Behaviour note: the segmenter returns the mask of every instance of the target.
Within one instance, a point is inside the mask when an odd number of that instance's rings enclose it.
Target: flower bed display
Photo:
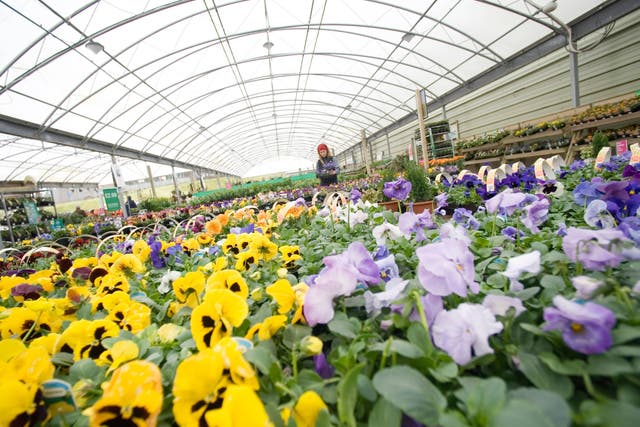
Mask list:
[[[539,181],[530,167],[504,177],[491,191],[470,174],[441,187],[434,211],[395,213],[359,199],[360,191],[327,193],[325,206],[316,206],[301,198],[274,203],[269,210],[250,205],[214,212],[194,211],[126,227],[69,249],[45,243],[25,253],[14,247],[0,253],[0,374],[2,390],[0,425],[275,426],[494,426],[535,425],[566,426],[635,425],[640,414],[640,316],[638,296],[640,292],[640,171],[630,166],[628,156],[613,158],[599,169],[580,161],[561,171],[557,180]],[[459,208],[447,213],[448,203],[464,201],[465,191],[480,204],[476,210]],[[397,201],[409,197],[405,180],[385,185]]]

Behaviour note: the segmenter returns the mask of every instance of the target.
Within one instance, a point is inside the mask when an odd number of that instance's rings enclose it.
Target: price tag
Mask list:
[[[53,414],[72,412],[78,409],[73,395],[71,385],[64,381],[57,379],[52,379],[42,383],[42,387],[43,399],[49,410]]]
[[[512,164],[512,172],[515,173],[521,170],[527,169],[526,168],[526,166],[521,162],[516,162]]]
[[[461,180],[465,175],[470,174],[468,175],[473,175],[469,170],[463,169],[465,170],[460,171],[457,177],[457,180]]]
[[[443,177],[447,182],[447,183],[451,183],[453,180],[452,176],[448,173],[444,172],[440,173],[438,173],[435,178],[435,182],[438,184],[442,181]]]
[[[562,169],[560,168],[566,165],[563,158],[556,154],[550,158],[546,159],[546,161],[551,167],[554,172],[558,172]]]
[[[484,165],[480,167],[477,175],[480,179],[482,182],[486,182],[486,175],[491,169],[491,167],[487,165]]]
[[[640,143],[635,143],[630,146],[630,150],[632,154],[629,164],[634,166],[638,164],[640,164]]]
[[[505,176],[507,175],[511,175],[513,172],[512,167],[506,164],[502,164],[497,168],[504,172]]]
[[[499,169],[494,169],[490,170],[487,176],[487,180],[486,185],[487,191],[491,192],[495,191],[495,186],[496,182],[505,178],[506,176],[505,172],[502,169],[498,168]]]
[[[619,155],[623,154],[623,153],[628,151],[628,141],[626,140],[621,140],[616,142],[616,154]]]
[[[554,171],[544,158],[538,158],[534,164],[534,174],[537,179],[542,181],[551,180],[555,180],[556,177]]]
[[[594,169],[598,170],[601,168],[602,164],[610,160],[611,154],[611,148],[609,147],[603,147],[599,152],[596,157],[594,165]]]

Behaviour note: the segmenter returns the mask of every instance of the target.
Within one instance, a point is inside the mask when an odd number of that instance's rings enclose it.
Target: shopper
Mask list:
[[[329,150],[326,144],[322,143],[317,146],[319,158],[316,164],[316,176],[320,181],[320,186],[327,186],[333,184],[337,184],[338,180],[339,168],[337,161],[330,155]]]
[[[137,205],[135,201],[133,201],[131,196],[129,194],[125,203],[125,207],[126,215],[127,217],[131,215],[131,213],[132,209],[136,209],[137,207]]]

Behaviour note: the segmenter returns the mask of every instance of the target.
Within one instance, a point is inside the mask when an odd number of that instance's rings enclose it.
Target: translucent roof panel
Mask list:
[[[4,120],[0,180],[9,180],[36,173],[38,181],[110,182],[110,154],[91,153],[92,141],[108,145],[116,156],[138,152],[199,168],[241,176],[255,174],[262,165],[280,163],[282,169],[308,168],[316,158],[315,146],[323,140],[337,153],[360,143],[361,129],[371,134],[415,111],[415,90],[424,88],[429,99],[437,99],[537,42],[560,31],[558,22],[568,23],[603,4],[604,0],[558,1],[553,17],[544,14],[534,0],[406,0],[393,2],[370,0],[236,0],[170,1],[5,0],[0,6],[0,37],[11,42],[0,44],[0,115],[27,123],[35,135],[28,139],[14,136]],[[77,147],[56,147],[39,139],[48,131],[62,132],[77,140]]]

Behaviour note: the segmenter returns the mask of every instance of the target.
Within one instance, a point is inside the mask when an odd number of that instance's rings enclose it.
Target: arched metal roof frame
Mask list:
[[[167,114],[175,114],[176,119],[182,113],[188,120],[176,128],[171,130],[167,129],[170,133],[175,135],[168,145],[172,146],[171,150],[186,154],[188,146],[200,136],[199,133],[191,134],[189,130],[193,131],[192,126],[197,126],[199,130],[202,126],[200,122],[191,120],[205,120],[207,112],[203,113],[199,113],[199,116],[195,116],[188,110],[192,108],[197,104],[201,102],[206,102],[217,90],[207,94],[181,102],[173,102],[168,97],[192,83],[199,78],[207,76],[214,70],[206,73],[196,74],[189,76],[180,82],[187,82],[174,91],[168,91],[174,84],[159,89],[149,86],[153,94],[147,97],[148,100],[155,96],[163,99],[170,104],[172,108],[170,112],[165,112],[161,117]],[[269,96],[269,93],[274,98],[272,101],[273,107],[271,111],[275,112],[280,111],[284,111],[292,105],[294,110],[305,105],[309,106],[314,104],[314,99],[309,102],[302,102],[298,103],[298,97],[303,98],[308,94],[304,91],[307,90],[306,82],[303,90],[299,83],[295,89],[280,90],[274,90],[272,84],[272,90],[260,93],[257,98],[253,96],[249,97],[248,92],[241,89],[250,111],[244,115],[244,119],[241,118],[239,123],[251,123],[255,124],[255,128],[260,129],[264,122],[265,129],[269,129],[272,122],[267,115],[262,116],[262,112],[269,111],[268,102],[255,104],[256,109],[254,111],[254,104],[253,100]],[[401,74],[396,69],[402,61],[390,58],[397,48],[401,48],[408,54],[417,54],[418,52],[412,49],[408,49],[401,45],[402,41],[398,41],[398,43],[392,43],[384,41],[389,44],[395,46],[394,50],[388,54],[386,58],[382,55],[377,57],[371,56],[371,61],[378,60],[384,61],[380,64],[369,63],[368,65],[379,67],[370,76],[362,75],[365,77],[357,76],[357,78],[366,79],[366,83],[362,84],[359,91],[353,96],[354,107],[358,106],[360,101],[364,105],[373,106],[372,102],[362,102],[367,99],[375,100],[374,96],[367,96],[363,92],[370,91],[369,95],[373,93],[387,93],[387,91],[379,90],[377,85],[381,84],[381,79],[373,79],[377,72],[380,70],[397,75]],[[200,11],[188,16],[194,16],[207,13],[211,16],[211,12],[215,11],[218,17],[220,26],[224,32],[223,36],[219,37],[216,43],[225,44],[229,44],[230,41],[250,34],[259,34],[266,33],[268,39],[270,31],[272,34],[278,27],[271,27],[267,17],[267,24],[266,28],[258,29],[241,33],[236,33],[228,35],[224,29],[224,23],[221,18],[218,9],[237,4],[250,2],[250,0],[236,0],[227,2],[223,4],[217,5],[212,0],[212,6],[209,6],[206,1],[204,2],[207,7]],[[74,16],[78,15],[98,2],[95,0],[86,4],[81,8],[72,13],[69,18],[65,18],[47,5],[45,1],[41,2],[61,19],[42,34],[38,41],[33,42],[30,46],[25,49],[8,65],[3,69],[0,75],[3,75],[24,53],[29,51],[32,47],[37,45],[42,40],[49,36],[56,37],[54,33],[55,29],[62,26],[66,23],[80,34],[86,36],[82,31],[74,27],[73,23],[70,22]],[[68,45],[74,49],[78,47],[91,38],[97,37],[96,34],[103,34],[128,23],[146,16],[163,11],[182,4],[189,3],[189,0],[182,0],[157,7],[117,22],[97,32],[92,32],[90,37],[86,37],[82,40]],[[407,12],[419,17],[414,23],[409,31],[398,30],[387,27],[376,27],[379,28],[390,29],[397,32],[405,34],[412,34],[421,37],[425,37],[425,34],[420,34],[419,32],[413,33],[414,28],[422,19],[426,19],[430,21],[445,26],[449,25],[442,19],[435,19],[427,15],[429,9],[423,13],[418,12],[402,6],[376,0],[365,0],[367,1],[392,8],[405,10]],[[478,0],[478,2],[498,8],[520,16],[524,19],[522,22],[533,21],[545,26],[549,28],[557,34],[563,34],[553,25],[548,23],[543,19],[539,19],[533,15],[528,14],[510,6],[520,2],[513,1],[507,5],[499,3],[495,3],[485,0]],[[484,44],[456,28],[449,26],[450,29],[462,35],[479,47],[478,52],[471,49],[467,49],[476,56],[482,56],[482,50],[494,54],[499,61],[505,61],[497,52],[492,50],[491,47],[495,41],[505,36],[506,32],[493,41]],[[117,139],[125,141],[114,146],[116,151],[137,132],[133,130],[144,115],[151,111],[151,107],[141,113],[134,123],[122,123],[126,125],[126,131],[109,124],[109,128],[122,134]],[[307,28],[307,36],[310,31],[331,31],[325,26],[336,25],[346,27],[358,27],[355,23],[345,24],[327,24],[324,20],[324,14],[319,23],[317,28],[313,28],[311,23],[312,9],[310,9],[308,23],[307,25],[290,25],[282,27],[283,31],[291,29]],[[355,108],[348,110],[331,102],[325,102],[324,105],[333,108],[342,108],[338,114],[333,115],[334,121],[332,125],[323,132],[318,134],[310,133],[310,136],[322,134],[324,136],[332,132],[332,128],[339,128],[345,125],[345,120],[344,113],[347,111],[354,113]],[[295,55],[293,54],[270,54],[265,56],[258,56],[252,57],[249,61],[245,58],[241,61],[232,61],[224,67],[232,69],[240,64],[267,60],[270,62],[279,57],[276,55],[282,55],[282,57],[290,57]],[[63,108],[64,102],[59,102],[50,113],[49,117],[53,117],[56,111],[63,111],[62,115],[56,118],[57,121],[63,116],[70,114],[81,116],[78,111],[74,111],[74,108]],[[240,87],[252,81],[262,81],[268,79],[273,81],[274,77],[269,67],[269,73],[259,77],[245,80],[241,77],[235,86],[230,84],[229,87]],[[38,69],[34,67],[26,72],[27,74],[23,73],[13,80],[6,86],[0,88],[0,94],[5,91],[10,89],[18,82],[27,77]],[[115,83],[125,76],[132,75],[140,79],[131,69],[118,61],[116,57],[112,57],[115,64],[116,62],[128,72],[118,77],[110,76],[110,78],[117,80],[109,84]],[[275,96],[284,94],[287,93],[295,93],[293,100],[287,97],[277,101],[287,104],[282,104],[278,107],[275,106]],[[146,150],[150,143],[156,143],[164,139],[156,139],[156,136],[160,134],[161,130],[158,130],[153,137],[142,138],[148,141],[144,146]],[[323,52],[317,52],[314,47],[314,51],[307,51],[305,41],[305,51],[297,54],[303,57],[306,56],[320,56]],[[312,116],[307,116],[305,112],[305,115],[294,114],[292,120],[285,123],[294,123],[300,118],[310,119]],[[336,91],[330,92],[326,90],[326,93],[346,97],[354,93],[347,91],[342,92]],[[101,126],[96,126],[103,121],[88,117],[95,122],[91,129],[98,127],[101,129],[106,129],[106,124],[102,122]],[[235,122],[226,122],[230,123],[220,129],[224,132],[240,125]],[[449,76],[455,76],[461,80],[455,83],[465,84],[468,80],[463,80],[453,72],[458,66],[454,66],[450,71]],[[171,52],[164,56],[170,56],[201,44],[199,43],[179,50]],[[271,147],[274,141],[264,141],[264,134],[258,137],[262,142],[265,147]],[[406,111],[405,108],[409,103],[406,101],[395,107],[398,111]],[[157,60],[152,60],[134,69],[137,71],[149,66]],[[304,77],[308,78],[315,74],[310,72],[304,74],[298,73],[298,82]],[[360,117],[375,116],[375,113],[359,111]],[[87,132],[83,138],[88,139],[98,134],[100,129],[93,133]],[[44,120],[41,124],[45,131],[55,122],[49,123]],[[363,37],[363,34],[349,31],[335,30],[337,32],[348,33]],[[109,113],[118,103],[116,102],[104,113],[102,117],[106,117]],[[344,54],[351,60],[357,55],[348,52]],[[233,104],[242,102],[244,98],[237,98],[230,103]],[[290,133],[286,144],[290,144],[294,133]],[[489,55],[484,55],[485,59],[491,60],[495,63],[499,63],[495,59],[491,59]],[[230,163],[232,155],[227,155],[224,160]],[[162,128],[163,130],[172,120],[166,120]],[[42,99],[37,99],[37,101],[49,105],[51,104]],[[192,158],[198,157],[196,152],[190,153]],[[100,66],[90,74],[93,75],[100,70]],[[134,88],[146,83],[141,80]],[[186,16],[174,22],[182,21],[189,18]],[[228,144],[229,140],[222,141],[218,144]],[[210,43],[201,49],[209,48],[213,45]],[[226,115],[230,120],[236,117],[233,115]],[[235,153],[244,152],[236,147]],[[304,61],[300,61],[300,69],[302,70]],[[243,139],[241,134],[235,137],[239,140]],[[212,125],[205,126],[205,133]],[[41,62],[36,67],[40,67],[46,65]],[[223,154],[220,152],[215,154],[220,158]],[[24,96],[30,97],[29,93],[21,93]],[[367,27],[374,28],[373,26],[367,25],[362,25],[362,27]],[[513,31],[519,24],[513,27],[508,31]],[[307,93],[318,93],[312,89]],[[374,132],[377,126],[370,126]],[[447,13],[449,13],[455,8],[452,6]],[[389,67],[383,67],[388,62],[390,63]],[[163,153],[167,153],[169,149],[165,148]],[[291,126],[292,131],[296,129],[296,126]],[[381,100],[377,100],[383,104],[388,104]],[[149,123],[138,129],[144,129]],[[212,150],[212,147],[208,147],[204,150]],[[317,141],[310,141],[314,146]],[[55,55],[45,59],[46,62]],[[267,4],[265,0],[264,6],[266,10]],[[220,119],[213,123],[221,123]],[[380,111],[381,107],[373,109]],[[339,120],[343,120],[343,122],[338,125]],[[86,99],[97,92],[93,92],[90,96],[86,97]],[[278,123],[277,117],[273,122]],[[194,53],[192,52],[186,55],[186,57]],[[161,101],[157,100],[155,106]],[[340,57],[340,55],[334,55],[334,57]],[[290,73],[282,73],[281,76]],[[260,115],[260,121],[256,115]],[[217,129],[211,129],[217,133]],[[229,47],[232,53],[233,48]],[[74,88],[70,93],[75,92]],[[225,106],[230,105],[229,101]],[[31,21],[36,25],[36,21]],[[183,107],[185,111],[179,109]],[[211,134],[215,137],[215,132]],[[186,135],[186,139],[181,137]],[[434,96],[435,100],[439,97]],[[316,33],[316,42],[318,36]],[[375,83],[370,85],[371,81]],[[412,98],[410,95],[408,101]],[[136,136],[138,139],[142,136]],[[202,160],[206,162],[207,158]],[[128,93],[132,93],[131,89]],[[430,4],[435,4],[435,1]],[[455,44],[451,43],[452,47]],[[360,139],[355,137],[358,141]],[[68,51],[68,49],[63,50]],[[19,91],[14,92],[19,93]],[[196,117],[196,119],[191,118]]]
[[[151,98],[165,91],[172,86],[184,82],[191,83],[199,78],[224,69],[257,61],[262,61],[266,59],[273,59],[296,56],[309,55],[305,53],[293,53],[291,54],[275,54],[250,58],[231,64],[227,64],[192,76],[188,76],[182,81],[176,82],[167,87],[154,91],[154,94],[144,97],[137,103],[130,107],[130,109],[143,102],[147,101]],[[192,45],[163,56],[156,58],[152,61],[140,65],[139,67],[124,74],[91,93],[90,95],[81,99],[69,109],[72,110],[93,96],[114,84],[117,84],[119,80],[129,75],[135,75],[135,72],[143,69],[151,64],[159,61],[182,51],[191,49],[198,45]],[[356,55],[347,52],[341,53],[329,52],[331,53],[314,52],[313,55],[320,56],[326,55],[343,58],[351,60],[350,56],[384,60],[385,58],[372,55]],[[94,77],[95,73],[103,69],[112,59],[101,65],[93,72],[77,85],[60,101],[59,106],[63,105],[76,90],[87,81]],[[223,40],[213,40],[200,43],[198,44],[208,44],[177,59],[173,63],[179,62],[189,56],[199,53],[215,44],[219,43]],[[57,109],[50,113],[44,123],[50,122],[42,127],[45,129],[52,126],[65,114],[60,115],[55,119],[51,120]],[[102,119],[123,99],[129,94],[126,93],[110,106],[110,108],[105,110],[102,116],[95,123],[102,123]],[[258,30],[239,34],[228,38],[239,38],[248,35],[253,35],[265,32],[268,30],[257,31]],[[457,77],[457,79],[448,79],[457,84],[461,84],[465,81],[450,70],[447,70],[447,73]],[[413,53],[425,60],[432,62],[432,60],[423,55],[404,47],[401,47],[409,53]],[[420,83],[406,78],[404,75],[388,70],[394,74],[407,80],[412,84],[419,87]],[[436,76],[440,76],[440,74],[414,66],[415,65],[401,64],[412,67]],[[115,55],[120,55],[129,49],[137,45],[142,39],[140,39]],[[379,38],[368,36],[365,37],[384,43],[395,45],[395,44]],[[91,137],[91,133],[96,126],[94,126],[87,132],[86,139]],[[164,70],[160,69],[144,78],[149,78]],[[286,27],[282,29],[297,29],[301,27],[300,25]],[[345,31],[336,31],[342,33],[347,33],[362,36],[361,34]],[[435,39],[433,40],[453,46],[456,45],[440,40]],[[471,49],[455,46],[471,53],[475,53]],[[361,59],[359,62],[369,65],[373,65]],[[434,93],[429,93],[433,98],[437,97]],[[123,111],[118,117],[125,114],[128,111]],[[485,57],[487,59],[496,62],[493,58]],[[436,63],[433,64],[439,67],[447,69]],[[398,65],[401,63],[397,61],[391,61]],[[144,83],[140,80],[137,86]],[[274,33],[277,29],[269,29]],[[99,132],[102,128],[95,132],[93,136]],[[156,101],[152,106],[158,105]],[[323,31],[332,31],[324,29]],[[348,55],[346,58],[342,55]]]
[[[316,26],[319,29],[322,24],[324,31],[334,31],[340,33],[352,34],[356,36],[370,38],[379,42],[393,45],[415,54],[428,61],[447,70],[447,73],[457,77],[457,81],[452,79],[456,83],[461,83],[465,82],[451,70],[445,68],[428,58],[397,43],[393,43],[383,39],[364,34],[348,31],[327,29],[326,26],[342,26],[381,29],[398,32],[400,34],[405,34],[404,31],[386,27],[379,27],[371,25],[343,24],[327,23],[319,24],[295,25],[261,29],[239,33],[232,36],[226,36],[220,39],[201,42],[167,54],[142,65],[134,70],[130,70],[122,64],[119,64],[128,72],[101,88],[97,90],[87,97],[81,100],[70,109],[72,109],[76,107],[87,99],[99,92],[106,87],[116,83],[121,79],[127,75],[132,75],[136,76],[135,72],[140,70],[149,65],[166,57],[171,56],[184,50],[190,49],[200,44],[208,44],[201,49],[206,49],[217,43],[227,42],[233,39],[269,32],[274,32],[305,27],[309,30]],[[57,110],[68,98],[76,90],[86,81],[93,77],[95,73],[102,69],[108,63],[112,61],[119,63],[115,58],[132,48],[136,46],[141,42],[157,33],[165,30],[167,28],[161,28],[148,34],[144,37],[135,41],[115,55],[109,55],[110,59],[90,74],[61,100],[58,107],[52,111],[43,124],[45,129],[54,125],[61,116],[47,124],[51,119]],[[447,41],[418,34],[419,37],[432,40],[441,43],[479,55],[493,62],[499,62],[494,59],[477,51]],[[432,20],[454,31],[463,35],[468,39],[481,46],[485,50],[493,53],[497,58],[502,59],[499,55],[486,46],[467,34],[456,29],[439,20]],[[254,60],[262,60],[269,57],[274,58],[288,56],[290,55],[269,55],[229,64],[222,68],[232,67],[245,62],[250,62]],[[206,11],[202,11],[181,18],[170,24],[175,25],[200,14],[206,13]],[[22,80],[27,75],[37,70],[40,67],[40,63],[32,69],[17,77],[14,81]],[[90,36],[85,36],[83,43],[107,32],[100,31]],[[0,94],[6,89],[11,88],[14,83],[10,82],[6,87],[0,90]],[[56,27],[69,20],[63,17],[61,21]],[[185,57],[195,53],[199,53],[200,49],[189,53]],[[76,45],[70,45],[68,50],[75,49]],[[159,90],[155,90],[155,94],[160,94],[164,89]],[[416,12],[405,8],[400,8],[409,12],[415,13]],[[376,59],[385,59],[381,57],[367,56]],[[235,1],[219,7],[222,7],[236,3]],[[139,15],[140,17],[147,16],[147,12]],[[144,79],[140,79],[140,84],[145,84]],[[387,2],[376,2],[379,3],[389,5]],[[45,64],[49,61],[44,60],[41,64]],[[320,55],[317,51],[312,55]],[[175,62],[185,58],[183,57],[176,60]],[[411,82],[418,86],[418,82]],[[211,70],[213,73],[219,69]],[[150,78],[153,74],[145,77]],[[435,75],[440,74],[429,72]],[[89,131],[86,136],[89,137]],[[104,113],[108,114],[109,110]],[[0,76],[4,73],[4,69]],[[436,97],[433,93],[432,96]]]

